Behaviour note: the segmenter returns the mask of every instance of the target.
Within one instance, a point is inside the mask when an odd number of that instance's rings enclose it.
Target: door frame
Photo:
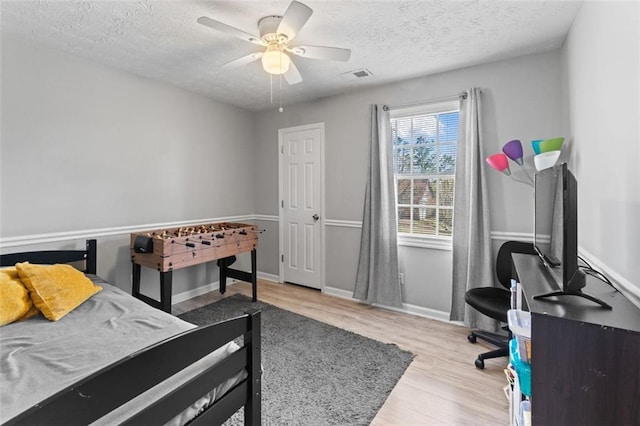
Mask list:
[[[279,248],[278,252],[279,278],[280,283],[284,283],[284,266],[283,262],[284,250],[284,207],[285,193],[283,183],[283,136],[284,132],[299,131],[318,129],[320,130],[320,198],[321,202],[319,226],[320,230],[320,291],[324,293],[325,283],[325,261],[326,257],[325,252],[326,243],[325,236],[325,153],[325,126],[324,122],[319,122],[310,124],[278,129],[278,178],[279,196],[278,200],[279,222]]]

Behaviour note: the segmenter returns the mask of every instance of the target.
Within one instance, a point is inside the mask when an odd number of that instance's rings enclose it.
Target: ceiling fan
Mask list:
[[[350,49],[321,46],[292,46],[291,42],[312,15],[313,10],[307,6],[294,0],[282,16],[274,15],[264,17],[259,20],[258,25],[259,37],[223,23],[204,16],[199,18],[197,22],[206,26],[267,48],[264,51],[250,54],[222,65],[222,67],[232,67],[244,65],[261,59],[264,70],[270,74],[283,75],[286,81],[291,85],[302,82],[302,77],[297,68],[287,53],[310,59],[324,59],[342,61],[347,61],[351,53]]]

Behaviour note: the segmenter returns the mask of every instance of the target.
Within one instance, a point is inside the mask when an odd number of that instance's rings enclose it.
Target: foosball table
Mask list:
[[[257,301],[257,269],[256,252],[259,232],[256,226],[242,223],[220,222],[185,227],[161,229],[132,233],[130,248],[133,274],[132,295],[155,307],[171,313],[172,271],[216,260],[220,271],[220,292],[225,294],[227,277],[249,282],[252,284],[253,301]],[[160,274],[160,302],[140,293],[141,266],[156,269]],[[230,268],[235,259],[235,254],[251,252],[251,273]]]

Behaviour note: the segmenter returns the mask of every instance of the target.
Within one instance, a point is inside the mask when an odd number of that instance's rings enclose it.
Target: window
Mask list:
[[[396,196],[398,233],[413,236],[451,239],[453,231],[453,214],[455,174],[459,116],[459,106],[458,101],[392,111],[391,120],[393,140],[393,156]]]

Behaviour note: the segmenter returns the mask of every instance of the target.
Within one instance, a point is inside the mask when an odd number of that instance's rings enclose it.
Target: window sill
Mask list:
[[[407,234],[398,234],[398,246],[404,246],[422,248],[452,251],[452,238],[444,237],[439,237],[419,236]]]

